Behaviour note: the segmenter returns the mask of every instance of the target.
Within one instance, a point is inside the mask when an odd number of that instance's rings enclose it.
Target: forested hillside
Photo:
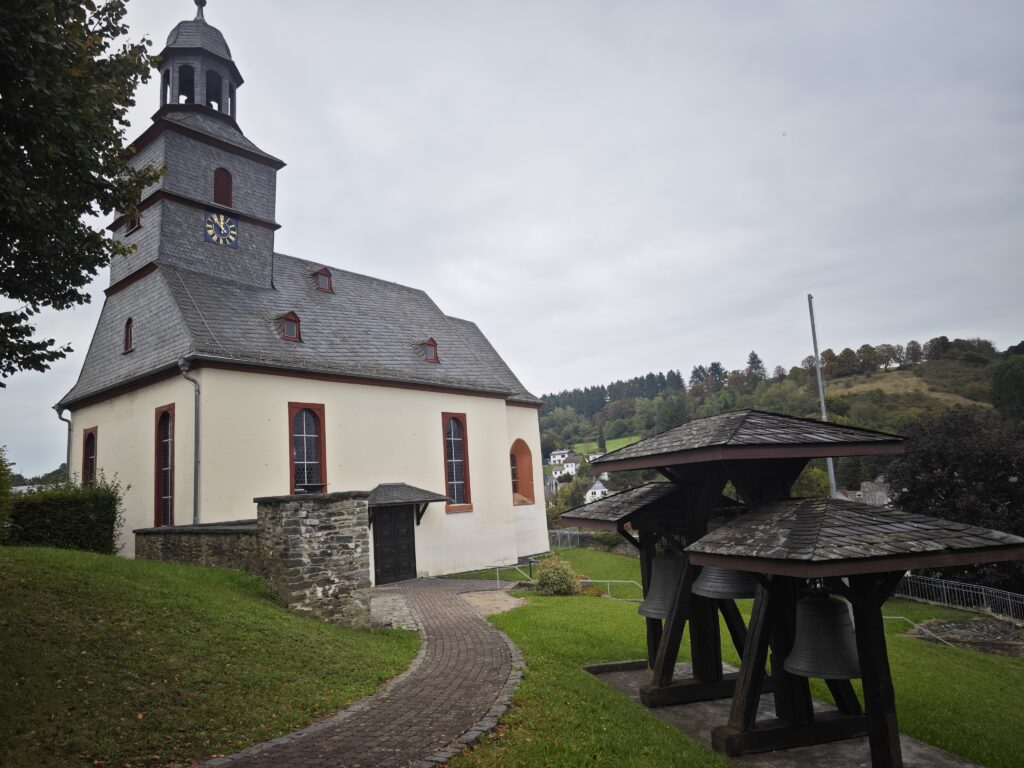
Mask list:
[[[926,416],[942,414],[953,408],[966,408],[989,412],[989,421],[1020,420],[1024,415],[1024,341],[1000,353],[990,341],[979,339],[953,339],[941,336],[924,343],[864,345],[857,349],[823,350],[821,357],[830,420],[904,434]],[[744,370],[728,370],[717,361],[693,366],[688,379],[676,370],[546,395],[541,414],[542,446],[546,457],[551,450],[593,440],[602,451],[608,440],[630,436],[647,437],[693,419],[743,407],[817,419],[819,410],[813,357],[807,357],[799,365],[787,369],[777,365],[770,374],[757,352],[751,352]],[[885,463],[869,457],[838,461],[837,472],[840,485],[852,488],[880,472]]]

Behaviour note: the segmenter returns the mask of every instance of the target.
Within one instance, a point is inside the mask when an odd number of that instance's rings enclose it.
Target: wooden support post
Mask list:
[[[854,690],[852,683],[848,680],[824,680],[832,695],[838,708],[842,713],[853,715],[859,715],[863,714],[863,710]]]
[[[743,658],[747,635],[747,630],[739,610],[733,600],[718,600],[718,606],[727,626],[731,638],[738,655]]]
[[[759,586],[755,596],[751,616],[748,639],[744,647],[740,669],[740,676],[734,695],[727,729],[735,733],[750,730],[754,724],[765,677],[768,647],[772,629],[773,609],[771,592]]]
[[[872,768],[902,768],[903,764],[895,704],[895,697],[888,660],[881,606],[885,598],[883,591],[892,580],[886,578],[881,585],[876,574],[850,577],[850,586],[857,599],[853,600],[857,645],[867,718]]]
[[[714,599],[693,595],[691,599],[690,634],[691,655],[693,672],[695,678],[704,682],[718,682],[722,680],[721,638],[717,604]]]
[[[786,672],[783,667],[785,660],[792,648],[795,637],[795,606],[799,595],[800,581],[790,577],[774,577],[772,583],[774,616],[772,638],[772,676],[775,682],[775,707],[777,716],[795,726],[805,726],[814,721],[813,706],[807,679]]]

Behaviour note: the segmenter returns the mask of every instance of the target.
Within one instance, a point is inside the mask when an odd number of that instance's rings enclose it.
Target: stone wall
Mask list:
[[[337,493],[257,498],[258,559],[265,565],[261,576],[278,594],[288,607],[328,621],[355,627],[369,627],[370,547],[368,516],[368,492],[343,492]]]
[[[135,530],[135,558],[224,568],[258,574],[259,568],[256,521],[241,521],[234,523],[224,523]]]

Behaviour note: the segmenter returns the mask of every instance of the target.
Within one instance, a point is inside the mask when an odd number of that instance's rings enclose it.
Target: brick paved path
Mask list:
[[[459,592],[496,589],[494,582],[422,579],[378,588],[374,592],[404,595],[422,628],[421,652],[408,670],[375,695],[318,724],[231,756],[207,761],[203,765],[236,768],[354,768],[368,766],[405,766],[441,762],[475,740],[496,722],[520,676],[521,660],[510,642],[458,596]]]

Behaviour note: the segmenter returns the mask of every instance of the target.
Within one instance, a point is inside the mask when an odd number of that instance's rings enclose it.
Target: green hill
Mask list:
[[[356,631],[308,619],[281,608],[259,580],[241,573],[64,551],[0,547],[0,691],[0,765],[10,768],[49,766],[184,766],[211,755],[229,753],[299,728],[368,694],[407,666],[419,647],[416,633],[393,630]]]

